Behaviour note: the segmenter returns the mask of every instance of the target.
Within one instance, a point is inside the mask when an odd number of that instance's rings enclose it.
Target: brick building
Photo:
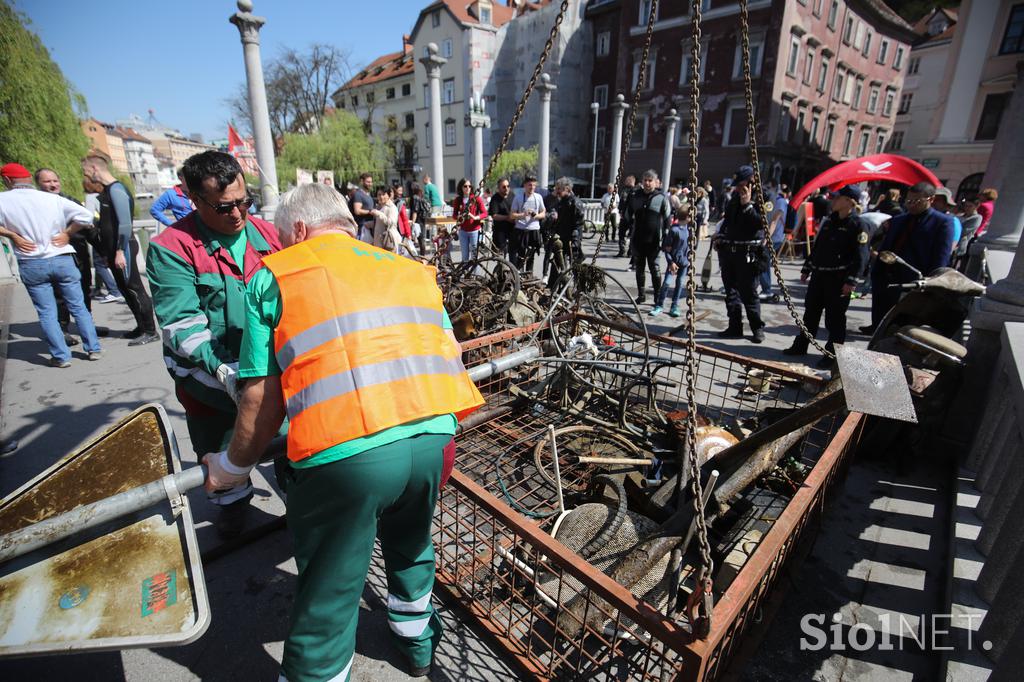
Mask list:
[[[764,179],[799,185],[837,161],[883,151],[894,124],[897,98],[908,62],[909,45],[915,37],[911,27],[880,0],[751,0],[749,7],[751,65],[758,146]],[[748,159],[740,42],[739,5],[732,0],[703,0],[701,44],[701,117],[698,131],[700,176],[717,184]],[[683,118],[677,129],[671,181],[688,178],[690,17],[688,3],[661,3],[656,19],[647,80],[626,164],[628,173],[661,168],[666,129],[664,120],[668,110],[675,107]],[[598,176],[608,179],[613,111],[608,106],[620,92],[630,101],[636,81],[651,0],[591,0],[586,10],[594,38],[593,100],[601,105],[598,120]]]

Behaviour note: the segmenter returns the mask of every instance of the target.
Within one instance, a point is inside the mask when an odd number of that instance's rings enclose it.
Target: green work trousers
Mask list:
[[[296,595],[282,665],[282,676],[291,682],[343,681],[348,679],[354,654],[359,605],[371,559],[375,539],[379,534],[388,585],[388,621],[395,643],[414,667],[429,665],[441,636],[441,624],[431,604],[435,568],[431,529],[443,461],[443,448],[452,440],[450,435],[422,434],[317,467],[292,469],[287,506],[288,527],[292,531],[298,571]]]

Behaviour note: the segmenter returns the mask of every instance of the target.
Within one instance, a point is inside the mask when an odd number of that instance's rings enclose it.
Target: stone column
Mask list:
[[[228,19],[238,28],[243,48],[248,90],[248,94],[257,162],[259,166],[262,204],[262,213],[271,220],[278,201],[278,183],[274,153],[274,143],[270,126],[264,78],[260,54],[259,31],[267,19],[252,14],[253,4],[250,0],[237,0],[238,11]]]
[[[483,178],[484,171],[483,154],[483,130],[490,127],[491,122],[484,105],[482,98],[479,93],[475,93],[470,102],[470,109],[465,119],[465,124],[473,129],[473,175],[472,180],[475,189]]]
[[[552,92],[558,88],[552,83],[549,74],[543,73],[535,87],[540,91],[540,104],[541,108],[540,117],[539,158],[538,179],[540,188],[547,188],[549,181],[550,141],[550,105]]]
[[[624,95],[620,93],[616,97],[615,101],[611,106],[613,113],[613,121],[611,155],[609,173],[609,184],[615,184],[617,173],[621,158],[622,144],[623,118],[625,113],[631,106],[626,104]]]
[[[668,114],[665,119],[666,125],[666,132],[665,147],[663,156],[662,173],[661,179],[663,188],[667,191],[670,183],[670,175],[671,171],[677,126],[680,120],[675,109],[670,109]],[[691,188],[692,192],[696,188]]]
[[[425,68],[429,82],[430,102],[431,158],[431,172],[434,183],[443,192],[446,185],[443,164],[443,125],[441,117],[441,102],[440,69],[448,61],[439,55],[439,49],[436,43],[431,42],[427,47],[428,55],[420,59]]]

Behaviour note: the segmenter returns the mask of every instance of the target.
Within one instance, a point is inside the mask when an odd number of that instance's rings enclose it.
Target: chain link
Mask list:
[[[752,91],[749,44],[748,0],[740,0],[741,39],[742,43],[741,56],[742,60],[747,128],[752,169],[754,173],[752,191],[752,199],[756,207],[761,207],[760,215],[764,237],[764,247],[769,253],[772,268],[790,315],[805,338],[826,357],[834,359],[835,355],[823,347],[810,332],[803,320],[802,316],[798,314],[787,284],[784,279],[778,257],[772,245],[767,213],[765,209],[756,138],[756,130]]]
[[[618,192],[620,186],[637,117],[641,93],[644,88],[647,78],[647,68],[659,0],[652,0],[648,17],[645,40],[642,52],[637,84],[633,94],[632,104],[625,135],[621,146],[620,159],[612,189],[613,200],[617,202]],[[595,265],[611,219],[612,205],[610,200],[608,209],[605,214],[604,222],[605,228],[601,232],[591,260],[591,266]],[[618,206],[621,221],[623,206]],[[623,227],[620,223],[620,235]]]
[[[695,267],[698,236],[695,221],[696,194],[687,205],[687,221],[689,225],[687,249],[689,264],[687,282],[687,337],[685,349],[687,414],[686,419],[686,452],[693,509],[701,558],[701,571],[694,589],[703,592],[705,583],[711,579],[713,565],[706,521],[702,504],[703,494],[700,467],[697,457],[697,408],[695,392],[697,380],[695,327],[696,295]],[[698,185],[698,157],[697,134],[699,124],[701,12],[702,0],[692,0],[691,14],[692,18],[691,67],[689,76],[691,89],[689,107],[689,183],[695,194]],[[703,617],[709,621],[711,614],[706,612]]]

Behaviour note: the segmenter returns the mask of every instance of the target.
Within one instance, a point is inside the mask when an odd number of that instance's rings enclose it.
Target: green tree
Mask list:
[[[296,183],[296,169],[301,168],[313,171],[320,170],[332,170],[337,184],[356,178],[360,173],[369,172],[382,177],[385,159],[383,144],[378,140],[367,136],[361,120],[349,111],[338,110],[325,117],[318,131],[311,134],[291,133],[285,134],[283,150],[277,161],[279,184],[282,190]]]
[[[73,104],[83,111],[85,99],[74,91],[37,36],[26,28],[27,19],[14,10],[5,0],[0,0],[0,162],[19,162],[31,171],[41,167],[51,167],[62,177],[65,193],[82,198],[80,161],[89,148],[88,139],[82,131]]]
[[[539,151],[537,145],[532,147],[507,150],[499,157],[490,174],[486,179],[485,186],[493,188],[501,177],[508,177],[513,186],[521,185],[525,175],[529,173],[536,173],[539,163]]]

